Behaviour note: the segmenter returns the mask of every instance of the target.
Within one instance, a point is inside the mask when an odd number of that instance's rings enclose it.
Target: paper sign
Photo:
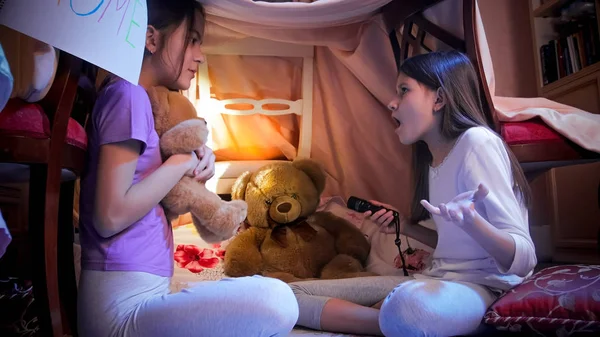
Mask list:
[[[76,56],[100,67],[135,84],[138,84],[145,44],[145,39],[147,23],[147,13],[146,0],[0,0],[0,24],[4,25]]]

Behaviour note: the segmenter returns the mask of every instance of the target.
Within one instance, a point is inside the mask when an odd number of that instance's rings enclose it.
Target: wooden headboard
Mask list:
[[[245,98],[218,99],[211,96],[211,76],[209,76],[209,61],[203,63],[198,66],[198,74],[191,84],[191,88],[184,93],[196,106],[200,115],[206,119],[209,125],[220,115],[227,115],[248,116],[257,114],[269,116],[292,114],[299,116],[300,123],[299,140],[296,158],[309,158],[311,154],[312,130],[314,53],[314,46],[280,42],[252,37],[237,39],[215,46],[208,46],[202,50],[209,60],[212,55],[266,56],[281,57],[295,57],[302,58],[302,98],[293,101],[279,98],[271,97],[260,100]],[[245,171],[254,171],[264,165],[274,162],[274,160],[233,160],[229,161],[218,161],[215,166],[215,176],[205,184],[209,190],[221,195],[228,195],[236,179]],[[251,106],[251,109],[243,109],[242,106]]]
[[[463,52],[470,58],[476,70],[480,84],[481,99],[488,124],[495,130],[500,130],[489,88],[486,82],[482,59],[478,49],[475,29],[476,15],[476,0],[462,0],[462,8],[464,37],[460,37],[451,33],[446,29],[434,23],[426,18],[426,11],[432,7],[446,1],[459,5],[461,0],[394,0],[383,8],[384,19],[390,33],[390,37],[395,54],[398,66],[409,57],[415,55],[432,51],[433,47],[431,40],[437,47],[442,46]]]

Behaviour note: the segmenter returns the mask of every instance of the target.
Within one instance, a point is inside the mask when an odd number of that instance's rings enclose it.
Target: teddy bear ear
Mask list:
[[[246,171],[237,178],[232,187],[231,198],[234,200],[244,200],[247,186],[251,178],[252,174],[252,172],[248,171]]]
[[[315,185],[320,195],[325,188],[326,178],[325,172],[322,166],[317,162],[311,159],[297,159],[293,161],[292,165],[296,168],[302,171],[309,176]]]

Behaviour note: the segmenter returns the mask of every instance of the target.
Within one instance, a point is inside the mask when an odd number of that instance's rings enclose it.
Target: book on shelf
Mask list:
[[[569,25],[559,31],[558,36],[540,47],[540,60],[543,85],[546,85],[577,72],[588,66],[600,61],[600,41],[598,29],[598,25],[595,18]]]

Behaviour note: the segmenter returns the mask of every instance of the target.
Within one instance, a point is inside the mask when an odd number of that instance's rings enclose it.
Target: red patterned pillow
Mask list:
[[[539,331],[565,331],[569,332],[584,331],[600,331],[600,265],[561,265],[546,268],[538,272],[521,284],[508,291],[495,302],[488,310],[483,321],[500,329],[506,329],[512,331],[530,330]]]

